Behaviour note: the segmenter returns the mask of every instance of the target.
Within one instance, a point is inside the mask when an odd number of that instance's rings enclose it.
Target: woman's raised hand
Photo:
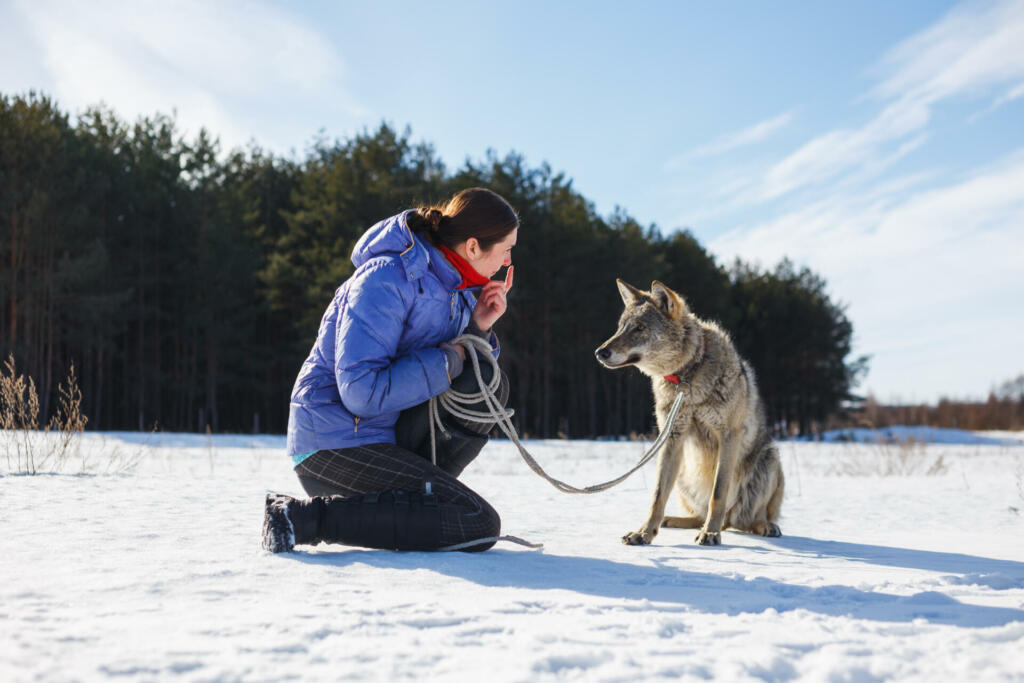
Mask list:
[[[509,265],[504,282],[496,280],[489,281],[483,287],[477,301],[473,314],[473,319],[478,327],[485,332],[489,331],[493,325],[505,312],[507,308],[507,302],[506,297],[508,292],[512,287],[514,275],[514,266]]]

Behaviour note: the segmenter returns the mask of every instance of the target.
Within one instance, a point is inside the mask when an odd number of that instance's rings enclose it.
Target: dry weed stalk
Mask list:
[[[922,473],[931,476],[943,474],[949,469],[941,453],[930,462],[927,451],[927,443],[913,439],[904,441],[877,443],[876,449],[880,456],[882,464],[879,473],[883,476],[908,476]]]
[[[59,385],[57,410],[54,416],[42,427],[39,422],[40,407],[38,394],[33,378],[18,374],[13,355],[9,355],[0,374],[0,427],[8,472],[25,474],[36,474],[42,471],[60,471],[66,464],[69,457],[78,453],[78,436],[83,432],[88,419],[81,411],[82,396],[73,364],[65,381]]]
[[[0,426],[3,430],[3,443],[8,471],[34,474],[36,470],[36,449],[32,436],[38,427],[39,401],[33,380],[17,374],[13,357],[11,354],[4,364],[4,371],[0,373]]]
[[[923,474],[929,476],[943,475],[949,470],[943,453],[930,457],[927,443],[913,439],[903,441],[893,440],[878,432],[874,441],[865,447],[857,447],[847,458],[833,466],[829,473],[842,476],[911,476]]]

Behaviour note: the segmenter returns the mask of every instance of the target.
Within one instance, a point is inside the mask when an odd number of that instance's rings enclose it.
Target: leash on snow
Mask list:
[[[429,417],[432,461],[436,466],[436,429],[447,435],[447,431],[440,417],[440,406],[455,417],[484,424],[497,424],[500,429],[515,445],[526,464],[537,474],[563,493],[582,494],[592,494],[607,490],[622,482],[652,459],[667,439],[670,429],[664,429],[651,446],[631,469],[615,479],[581,488],[570,485],[547,474],[522,444],[511,421],[514,410],[503,407],[495,395],[502,379],[496,359],[491,354],[490,343],[472,334],[465,334],[453,340],[452,344],[461,344],[467,348],[480,391],[479,393],[465,393],[450,389],[441,395],[431,398],[429,404]],[[533,544],[513,536],[501,536],[479,539],[446,547],[439,550],[457,550],[487,542],[503,540],[534,548],[541,548],[544,544]],[[676,397],[668,415],[666,426],[673,424],[684,398],[689,394],[689,382],[679,384]],[[479,356],[487,357],[493,368],[491,381],[487,383],[483,381]],[[487,411],[469,410],[465,406],[479,403],[482,399],[487,407]],[[474,348],[481,353],[472,352]]]
[[[487,543],[502,541],[510,542],[533,549],[538,549],[543,548],[543,543],[533,543],[512,535],[502,535],[504,536],[487,537],[464,542],[443,547],[437,550],[441,552],[456,551]]]

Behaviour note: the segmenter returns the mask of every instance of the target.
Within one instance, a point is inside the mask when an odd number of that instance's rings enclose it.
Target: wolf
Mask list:
[[[649,545],[661,527],[700,529],[695,541],[702,545],[720,545],[722,529],[727,527],[765,536],[781,536],[777,522],[784,493],[784,479],[778,451],[770,437],[753,370],[737,352],[728,334],[714,323],[702,320],[693,314],[683,297],[662,283],[654,280],[649,291],[642,291],[619,279],[617,285],[625,306],[615,334],[594,351],[599,362],[611,369],[634,366],[651,378],[659,431],[671,430],[659,455],[656,486],[647,518],[637,531],[624,534],[622,541],[629,545]],[[685,517],[664,516],[671,488],[678,490]],[[686,395],[673,424],[665,424],[678,391]]]

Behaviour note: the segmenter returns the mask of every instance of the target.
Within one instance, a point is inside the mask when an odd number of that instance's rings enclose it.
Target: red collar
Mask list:
[[[679,374],[673,374],[662,376],[666,381],[678,385],[682,382],[689,384],[704,361],[706,346],[705,342],[702,338],[701,350],[697,362],[689,366],[688,370],[685,375],[685,379],[681,379]]]
[[[462,257],[454,251],[444,245],[440,245],[438,248],[455,268],[461,277],[462,281],[457,288],[462,289],[469,287],[481,286],[487,283],[488,279],[480,274]]]

